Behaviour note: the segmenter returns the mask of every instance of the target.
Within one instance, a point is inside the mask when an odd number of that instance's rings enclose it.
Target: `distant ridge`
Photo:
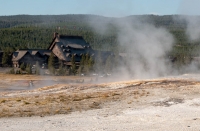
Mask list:
[[[28,25],[32,24],[36,24],[55,23],[77,23],[86,24],[92,21],[99,22],[107,22],[111,23],[114,21],[126,19],[131,20],[133,21],[137,19],[146,20],[151,23],[156,25],[157,26],[167,26],[169,25],[174,26],[178,26],[182,25],[184,28],[183,22],[174,20],[174,18],[177,18],[181,16],[182,15],[165,15],[161,16],[157,15],[132,15],[124,17],[117,18],[113,17],[106,17],[98,15],[92,15],[88,14],[88,15],[81,14],[77,14],[57,15],[30,15],[23,14],[19,15],[5,16],[0,16],[0,28],[9,28],[24,24],[28,24]],[[200,16],[186,16],[189,17],[195,17],[200,18]]]

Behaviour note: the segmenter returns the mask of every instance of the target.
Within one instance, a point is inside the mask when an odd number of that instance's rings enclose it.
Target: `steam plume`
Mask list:
[[[181,20],[185,20],[187,24],[186,33],[191,41],[195,41],[199,40],[200,34],[200,18],[196,15],[199,14],[200,10],[199,5],[200,5],[200,1],[198,0],[183,0],[180,5],[180,6],[179,10],[180,14],[184,14],[181,16]]]
[[[157,28],[154,26],[147,23],[141,22],[140,20],[136,20],[134,23],[128,20],[124,20],[117,23],[118,27],[119,27],[118,40],[121,45],[125,47],[127,52],[126,53],[130,56],[128,62],[129,60],[129,65],[132,72],[133,77],[138,78],[148,78],[157,77],[161,76],[166,75],[170,72],[170,65],[166,58],[166,53],[170,51],[172,47],[173,43],[173,38],[172,36],[166,29],[162,28]],[[128,69],[127,72],[131,72]]]
[[[126,17],[127,18],[115,19],[115,22],[112,22],[117,29],[118,30],[117,35],[117,43],[119,43],[124,48],[126,52],[122,52],[127,54],[127,60],[126,64],[128,64],[128,69],[124,66],[117,68],[122,71],[117,73],[121,74],[120,75],[121,77],[124,73],[124,77],[129,77],[130,75],[135,78],[148,78],[157,77],[169,74],[171,70],[170,62],[168,60],[166,55],[171,49],[174,41],[173,37],[166,29],[162,28],[158,28],[148,23],[148,20],[144,20],[140,21],[139,19],[135,19],[133,20]],[[95,21],[91,26],[94,27],[96,31],[98,27],[102,27],[99,30],[102,35],[102,31],[106,31],[107,29],[106,28],[107,26],[104,22],[104,26],[99,26],[97,20],[96,25],[94,25]],[[105,29],[102,28],[105,27]]]

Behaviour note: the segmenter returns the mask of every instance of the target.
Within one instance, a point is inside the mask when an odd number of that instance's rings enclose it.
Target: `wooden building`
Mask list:
[[[13,66],[15,67],[19,67],[22,63],[26,64],[35,65],[37,61],[41,66],[43,63],[47,63],[48,61],[48,57],[50,56],[51,52],[50,50],[38,49],[20,49],[22,50],[18,50],[14,52],[13,53],[12,58]]]
[[[54,33],[54,38],[51,43],[48,49],[49,50],[51,50],[58,58],[58,59],[62,61],[64,65],[70,66],[71,64],[72,57],[73,55],[75,59],[75,63],[78,65],[79,64],[83,54],[87,54],[91,56],[95,55],[93,50],[90,46],[83,38],[84,37],[78,36],[72,36],[64,35],[60,35],[56,33]]]
[[[60,67],[57,65],[61,62],[66,66],[70,67],[72,64],[72,56],[74,56],[75,62],[76,65],[79,66],[82,56],[87,54],[88,55],[92,56],[95,60],[95,55],[96,57],[99,52],[92,49],[90,45],[80,36],[76,36],[60,35],[58,33],[54,33],[54,36],[52,41],[48,48],[49,49],[22,49],[18,50],[13,53],[12,58],[13,66],[15,67],[19,67],[22,63],[27,64],[35,65],[37,61],[41,65],[45,63],[47,64],[48,63],[48,59],[51,53],[53,53],[56,58],[55,67]],[[106,60],[107,57],[112,54],[111,52],[107,51],[99,51],[102,53],[100,53],[103,60]]]

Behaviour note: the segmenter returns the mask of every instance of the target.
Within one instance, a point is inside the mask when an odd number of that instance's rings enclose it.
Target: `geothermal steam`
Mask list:
[[[181,22],[185,22],[186,23],[185,34],[186,34],[188,39],[187,40],[188,44],[191,43],[199,44],[200,38],[200,18],[198,14],[199,14],[200,10],[199,6],[200,2],[199,0],[191,0],[193,1],[186,0],[182,0],[180,3],[179,11],[180,12],[178,13],[182,15],[176,16],[175,15],[174,20],[183,23]],[[198,60],[196,61],[191,61],[193,62],[189,64],[184,67],[182,67],[182,71],[185,72],[199,72],[199,64]],[[193,53],[197,55],[195,56],[195,55],[191,57],[197,57],[199,56],[199,51],[197,50],[195,51],[194,49]],[[198,49],[197,47],[196,49]]]
[[[199,36],[200,38],[200,25],[199,27],[200,23],[200,19],[197,17],[192,17],[188,18],[188,17],[184,19],[186,19],[188,24],[187,23],[187,28],[186,32],[190,39],[191,40],[196,42],[197,41],[200,39]]]
[[[123,21],[117,22],[117,26],[119,27],[118,38],[119,43],[124,47],[125,47],[128,58],[130,68],[125,71],[130,72],[131,69],[131,75],[135,78],[150,78],[162,76],[169,74],[170,70],[170,64],[167,60],[167,53],[171,50],[173,43],[173,38],[171,34],[166,30],[163,28],[157,28],[153,25],[146,23],[138,21],[132,22],[128,22],[130,21],[127,20]]]
[[[200,6],[200,1],[198,0],[190,0],[192,1],[186,0],[182,0],[180,4],[179,11],[180,14],[182,14],[180,18],[179,19],[183,21],[184,20],[185,20],[187,24],[186,33],[191,41],[195,41],[195,43],[198,39],[199,41],[200,35],[200,17],[198,15],[200,11],[199,4]]]
[[[168,61],[167,54],[172,48],[173,42],[173,37],[166,29],[162,28],[158,28],[153,25],[149,24],[148,23],[143,21],[143,22],[137,19],[133,20],[125,19],[127,18],[123,18],[121,19],[115,19],[114,23],[112,20],[112,24],[118,29],[117,36],[117,43],[115,44],[119,43],[124,48],[126,52],[122,52],[127,54],[126,60],[126,64],[128,64],[128,68],[124,66],[118,67],[117,73],[120,74],[121,78],[133,77],[134,78],[151,78],[163,76],[168,74],[171,70],[170,62]],[[97,31],[101,31],[98,33],[103,34],[102,31],[107,31],[106,27],[107,27],[106,23],[102,23],[104,24],[100,26],[97,24],[103,24],[98,21],[94,22],[93,20],[92,27]],[[102,27],[98,29],[97,30],[98,27]]]

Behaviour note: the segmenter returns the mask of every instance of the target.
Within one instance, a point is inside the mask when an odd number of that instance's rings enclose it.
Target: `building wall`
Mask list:
[[[52,51],[59,59],[64,60],[65,60],[65,56],[64,58],[63,53],[58,45],[55,45]]]

